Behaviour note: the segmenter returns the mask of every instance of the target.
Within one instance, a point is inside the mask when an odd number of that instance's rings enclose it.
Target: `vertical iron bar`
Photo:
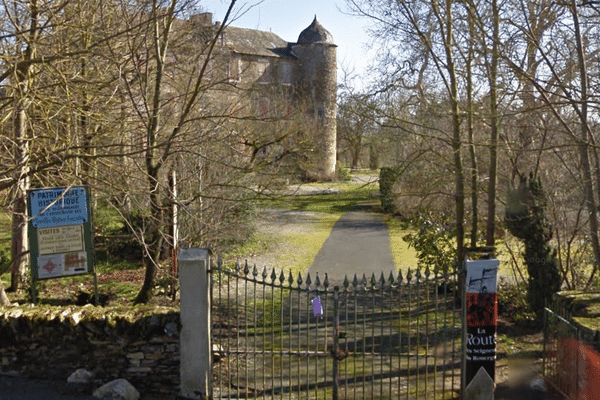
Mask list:
[[[393,299],[394,291],[394,286],[393,275],[390,275],[389,300],[389,327],[390,331],[389,335],[391,344],[390,343],[389,356],[390,373],[389,386],[389,394],[390,399],[393,393],[393,380],[394,362],[393,339],[392,341],[394,314],[393,316],[394,304],[394,297]],[[400,377],[397,378],[400,380]]]
[[[355,352],[358,353],[358,311],[357,288],[356,284],[357,280],[356,275],[353,282],[353,287],[354,309],[354,315],[353,336],[355,347]],[[356,400],[358,383],[357,380],[357,367],[356,365],[357,361],[357,357],[353,357],[353,384],[354,400]],[[362,357],[365,358],[365,350],[363,346],[362,353]]]
[[[435,336],[433,339],[433,343],[434,347],[433,352],[433,361],[434,365],[433,370],[434,399],[437,399],[437,383],[438,363],[437,356],[439,343],[438,322],[439,311],[438,286],[438,271],[437,266],[434,270],[434,288],[433,286],[434,294],[435,311],[434,322],[434,328]]]
[[[214,302],[214,286],[212,283],[215,278],[215,272],[212,273],[210,278],[211,280],[211,306],[217,304],[217,307],[221,307],[221,273],[220,268],[216,273],[218,277],[217,280],[217,287],[219,291],[218,298],[218,302]],[[219,363],[216,369],[217,377],[217,381],[220,388],[222,377],[221,372],[222,374],[222,363]],[[220,323],[218,330],[217,337],[222,338],[222,323]],[[217,342],[216,347],[220,352],[222,349],[220,340],[214,342]],[[211,398],[214,398],[214,383],[211,387],[210,394]],[[211,325],[214,326],[212,319],[211,321]],[[219,356],[222,358],[222,355]],[[220,262],[218,265],[220,266]]]
[[[420,353],[419,355],[421,345],[420,326],[420,320],[422,308],[421,300],[420,285],[420,270],[417,270],[416,277],[416,299],[417,303],[416,320],[416,335],[415,339],[416,353],[416,367],[415,371],[416,377],[416,396],[418,397],[420,390],[420,376],[419,372],[420,364]]]
[[[289,345],[290,354],[288,360],[288,376],[289,381],[288,385],[289,387],[288,394],[289,392],[289,400],[292,400],[292,390],[293,386],[292,371],[292,355],[293,345],[292,341],[293,335],[293,316],[294,312],[293,301],[293,295],[294,291],[292,289],[293,282],[293,278],[290,270],[290,274],[288,279],[289,293],[289,330],[288,328],[289,336],[289,340],[288,347]]]
[[[371,398],[374,398],[375,384],[375,356],[377,353],[375,347],[375,333],[376,317],[375,313],[376,309],[376,303],[375,301],[376,291],[374,273],[371,280],[372,285],[371,286],[371,324],[372,344],[371,367],[370,365],[371,373]]]
[[[307,398],[310,398],[310,348],[311,350],[310,341],[310,323],[311,319],[310,312],[310,273],[307,276],[307,282],[306,293],[307,297],[306,302],[307,311],[306,334],[307,341],[306,348],[307,352],[306,361],[307,366],[306,375]]]
[[[302,315],[303,315],[302,300],[302,290],[299,283],[297,294],[298,314],[298,332],[297,336],[298,340],[298,348],[297,346],[298,354],[297,358],[298,378],[298,384],[299,388],[298,393],[301,394],[301,381],[302,383],[301,374],[301,356],[302,352],[301,339]]]
[[[443,316],[444,320],[444,324],[442,330],[442,344],[446,349],[446,342],[448,338],[447,332],[448,328],[448,282],[447,276],[444,275],[446,284],[442,283],[444,286],[444,314]],[[442,370],[442,396],[444,396],[446,392],[446,364],[448,363],[448,359],[444,350],[444,364]],[[454,355],[452,355],[452,361],[454,361]]]
[[[243,283],[244,287],[244,328],[245,326],[244,333],[244,352],[247,358],[249,353],[248,342],[248,319],[247,315],[248,305],[248,281],[244,279]],[[245,384],[247,387],[249,384],[249,376],[248,365],[246,362],[246,367],[244,368]],[[246,259],[244,270],[244,277],[248,279],[248,264]]]
[[[380,328],[381,338],[385,337],[384,336],[384,322],[387,318],[384,312],[385,308],[384,296],[385,298],[385,287],[384,280],[380,280],[381,284],[379,296],[380,300],[380,309],[379,311],[381,315],[380,324]],[[383,392],[384,380],[384,356],[385,352],[384,351],[383,341],[382,339],[379,357],[380,359],[380,372],[381,376],[380,383],[380,396],[383,396],[384,390]]]
[[[411,275],[410,274],[410,268],[407,275],[408,306],[407,309],[407,316],[408,320],[407,327],[407,383],[407,389],[406,393],[407,397],[407,400],[409,399],[410,383],[410,366],[411,350],[412,352],[411,345],[411,329],[412,325],[411,310],[412,301],[410,279]]]
[[[274,399],[275,379],[275,342],[276,344],[275,335],[275,296],[274,289],[276,277],[274,268],[271,277],[271,294],[270,298],[271,318],[271,349],[270,353],[271,363],[271,389],[270,387],[271,395],[271,399]]]
[[[344,351],[348,352],[348,335],[349,331],[348,320],[349,311],[348,290],[347,283],[344,287],[344,299],[345,297],[344,304],[345,302],[344,330],[345,334],[344,339]],[[348,378],[347,374],[348,368],[348,356],[344,360],[344,372],[345,370],[344,379],[344,385],[343,383],[344,391],[344,398],[347,399],[348,393]]]
[[[262,306],[261,315],[262,319],[261,323],[262,327],[262,336],[263,342],[261,354],[262,362],[262,391],[266,390],[266,366],[265,364],[267,356],[267,328],[266,313],[265,309],[266,305],[266,296],[267,286],[266,281],[267,275],[266,266],[262,273],[262,289],[261,287],[262,295]]]
[[[398,334],[398,369],[399,373],[398,386],[398,399],[402,398],[401,397],[402,379],[401,370],[402,372],[402,328],[403,330],[402,323],[402,282],[399,277],[398,285],[397,290],[398,288],[398,319],[399,323]]]
[[[318,356],[319,352],[320,332],[320,316],[315,316],[316,323],[315,348],[315,354],[317,355],[316,360],[315,375],[315,399],[318,400],[319,398],[319,384],[318,386],[319,378],[319,370],[318,372],[320,361]],[[315,295],[319,296],[318,295],[318,286],[315,290]]]
[[[363,348],[363,352],[365,353],[363,357],[363,375],[362,379],[363,385],[363,390],[362,394],[364,399],[366,392],[366,374],[365,376],[366,368],[367,347],[366,340],[366,326],[367,322],[366,311],[363,306],[363,324],[362,328]],[[363,274],[362,288],[362,292],[365,297],[365,301],[367,298],[366,278]]]
[[[332,400],[338,400],[339,380],[339,367],[338,363],[339,361],[337,356],[339,353],[339,309],[338,311],[339,303],[339,287],[334,285],[334,289],[333,310],[333,347],[331,350],[333,354],[333,395]]]
[[[280,340],[280,398],[283,398],[284,381],[283,377],[284,371],[284,356],[285,352],[284,345],[284,308],[283,299],[284,295],[283,284],[283,279],[280,278],[280,285],[278,289],[280,293],[280,326],[279,330]]]
[[[231,294],[231,284],[232,283],[228,282],[228,302],[227,300],[228,308],[227,306],[228,312],[235,312],[235,331],[236,331],[233,335],[237,335],[238,329],[238,321],[237,302],[234,304],[235,310],[231,310],[231,301],[232,303]],[[237,360],[235,368],[236,373],[234,378],[237,379],[236,383],[237,383],[236,387],[239,387],[239,376],[238,372],[239,362],[239,353],[235,352]],[[233,386],[233,381],[234,377],[232,377],[230,371],[230,380],[229,391],[230,393]],[[237,294],[238,276],[237,278],[238,272],[236,269],[235,283],[236,287],[236,292]],[[232,336],[230,332],[232,328],[230,325],[228,328],[228,339]],[[232,350],[236,350],[235,344],[229,344],[235,348]],[[236,264],[236,267],[239,267],[239,264]],[[236,344],[238,338],[236,337]],[[227,341],[230,342],[230,339]]]
[[[253,286],[253,296],[252,300],[253,304],[253,346],[254,358],[256,361],[257,347],[258,328],[257,307],[257,281],[258,271],[255,263],[254,265],[252,274]],[[258,368],[254,367],[253,376],[254,377],[253,381],[256,385],[257,379],[257,372]]]

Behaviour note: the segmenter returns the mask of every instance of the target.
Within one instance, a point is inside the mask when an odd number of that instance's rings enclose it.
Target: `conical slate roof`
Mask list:
[[[314,19],[308,28],[301,32],[298,39],[297,44],[325,43],[329,43],[333,44],[333,38],[330,32],[325,29],[317,20],[316,15]]]

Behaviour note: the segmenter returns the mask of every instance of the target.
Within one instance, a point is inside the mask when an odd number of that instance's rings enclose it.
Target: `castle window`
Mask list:
[[[228,72],[227,70],[228,78],[229,82],[239,82],[240,78],[241,70],[241,60],[239,56],[234,56],[228,61],[227,66]]]
[[[271,71],[270,64],[268,60],[260,60],[257,62],[258,76],[258,82],[261,83],[270,83],[271,81]]]
[[[318,108],[317,113],[319,120],[323,121],[325,117],[325,112],[323,108]]]
[[[281,84],[286,85],[291,85],[293,82],[293,73],[292,64],[288,62],[283,62],[280,67],[280,74],[279,79]]]
[[[257,118],[263,119],[267,119],[271,117],[270,103],[269,99],[265,98],[261,98],[257,100],[256,109],[256,114]]]

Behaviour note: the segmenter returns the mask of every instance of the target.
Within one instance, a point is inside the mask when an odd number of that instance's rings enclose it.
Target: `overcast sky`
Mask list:
[[[355,70],[359,75],[366,71],[374,53],[366,48],[369,40],[366,28],[369,22],[364,19],[345,14],[347,7],[344,0],[265,0],[261,2],[257,0],[238,0],[236,7],[238,12],[235,19],[231,24],[233,26],[273,32],[288,42],[296,42],[300,33],[310,25],[316,15],[319,22],[331,33],[338,48],[337,54],[338,66],[338,82],[342,75],[342,65],[346,69]],[[201,0],[198,4],[204,11],[213,13],[213,22],[223,20],[229,4],[228,0]],[[240,16],[240,10],[247,11]],[[257,6],[248,7],[253,4]]]

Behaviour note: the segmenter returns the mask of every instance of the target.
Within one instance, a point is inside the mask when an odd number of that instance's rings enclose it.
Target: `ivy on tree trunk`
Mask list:
[[[552,226],[545,215],[545,196],[540,179],[530,174],[529,178],[521,177],[520,188],[511,194],[519,198],[509,200],[509,206],[506,211],[505,224],[508,230],[515,236],[524,242],[525,246],[524,258],[529,275],[527,299],[530,306],[540,320],[542,316],[546,301],[549,301],[554,293],[560,290],[561,282],[561,277],[558,269],[556,251],[550,244],[553,233]],[[511,203],[518,207],[510,207]]]

